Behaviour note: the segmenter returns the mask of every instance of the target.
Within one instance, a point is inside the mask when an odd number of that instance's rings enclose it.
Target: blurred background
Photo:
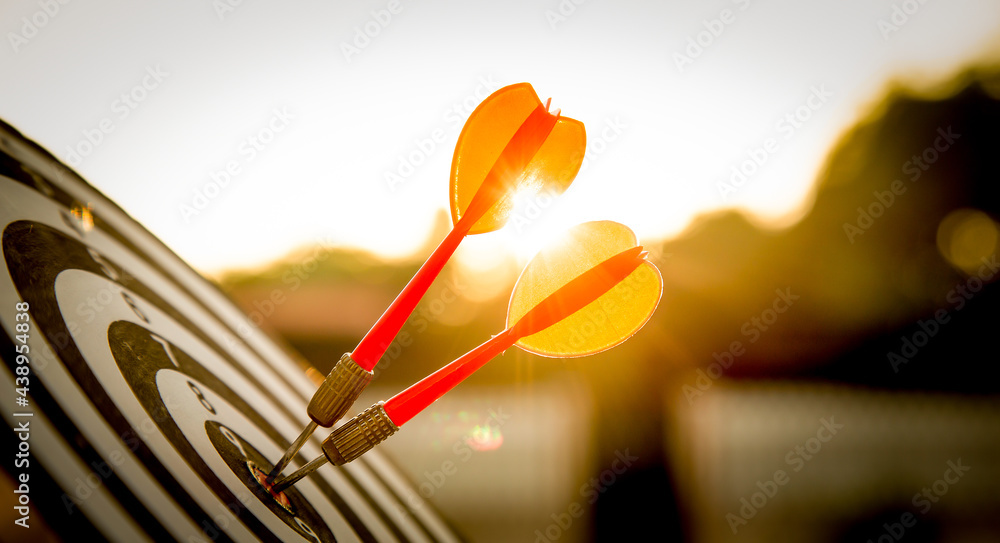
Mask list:
[[[206,0],[159,5],[118,2],[5,2],[0,9],[8,43],[0,52],[6,84],[0,88],[0,116],[69,164],[224,290],[247,312],[247,322],[283,338],[322,374],[357,343],[448,230],[447,179],[454,141],[475,104],[503,85],[525,81],[588,129],[587,159],[573,186],[557,200],[523,196],[507,229],[466,239],[390,348],[359,407],[388,397],[501,330],[512,284],[531,255],[562,229],[585,220],[614,219],[634,228],[665,279],[661,306],[639,334],[612,351],[581,359],[554,360],[509,350],[382,445],[414,482],[411,507],[435,507],[470,541],[575,541],[657,539],[683,541],[994,541],[1000,539],[1000,387],[996,384],[1000,215],[995,158],[1000,141],[1000,6],[992,1],[849,1],[816,6],[785,1],[647,2],[360,2],[347,5],[249,0]]]

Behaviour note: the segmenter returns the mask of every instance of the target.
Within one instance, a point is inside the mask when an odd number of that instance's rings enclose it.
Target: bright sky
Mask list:
[[[565,115],[586,123],[589,143],[587,164],[565,196],[520,211],[523,219],[501,232],[466,240],[466,259],[513,250],[523,257],[553,233],[585,220],[613,219],[631,226],[643,240],[675,235],[699,213],[730,206],[746,207],[766,222],[785,224],[807,209],[812,183],[830,144],[896,79],[934,80],[1000,48],[1000,3],[989,0],[849,0],[821,3],[786,0],[645,1],[573,0],[483,2],[453,1],[266,2],[262,0],[209,0],[160,2],[31,0],[0,3],[1,117],[68,163],[198,269],[211,273],[229,267],[257,265],[299,246],[320,243],[362,247],[387,257],[408,254],[424,243],[437,214],[446,209],[451,152],[466,116],[480,99],[501,86],[526,81]],[[720,189],[736,166],[750,173],[731,193]]]

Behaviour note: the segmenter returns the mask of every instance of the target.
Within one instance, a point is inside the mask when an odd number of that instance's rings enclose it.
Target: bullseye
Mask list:
[[[295,509],[285,492],[281,491],[275,491],[272,484],[267,482],[267,473],[259,468],[252,460],[247,460],[246,465],[251,475],[271,497],[276,502],[283,508],[294,516],[296,513]]]

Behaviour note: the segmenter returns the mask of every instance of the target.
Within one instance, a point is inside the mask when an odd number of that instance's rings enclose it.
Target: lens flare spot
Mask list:
[[[485,425],[477,425],[470,431],[465,440],[466,444],[475,451],[488,451],[498,449],[503,443],[503,436],[499,427],[487,424]]]
[[[940,253],[951,265],[968,274],[974,273],[983,265],[983,261],[996,252],[1000,235],[1000,225],[984,212],[974,209],[958,209],[948,214],[939,225],[937,233],[937,243]]]
[[[321,386],[325,379],[325,376],[315,368],[311,366],[308,366],[305,371],[306,377],[311,381],[317,386]]]

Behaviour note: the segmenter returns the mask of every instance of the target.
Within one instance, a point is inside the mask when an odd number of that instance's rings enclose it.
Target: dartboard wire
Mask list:
[[[107,336],[111,356],[120,369],[130,391],[159,428],[160,432],[184,461],[219,500],[226,504],[232,504],[237,510],[229,512],[261,539],[276,541],[280,539],[265,519],[258,517],[252,509],[239,504],[243,502],[221,478],[226,475],[212,469],[204,451],[194,447],[193,436],[179,427],[189,419],[175,416],[169,405],[179,405],[171,395],[163,396],[172,389],[162,387],[161,381],[165,376],[182,375],[181,380],[187,382],[192,392],[197,390],[202,403],[208,391],[220,398],[207,404],[214,405],[213,410],[233,401],[239,405],[231,410],[239,412],[262,435],[270,425],[230,388],[173,343],[168,344],[172,354],[168,357],[159,341],[153,339],[154,334],[139,323],[118,320],[111,323]],[[197,424],[196,432],[204,434],[204,426]],[[170,364],[175,360],[182,365],[175,369]],[[147,338],[145,342],[139,340],[144,334]],[[168,359],[158,365],[157,360]],[[229,396],[229,400],[222,400],[222,396]],[[202,405],[197,400],[191,403]],[[152,314],[152,308],[145,308]],[[87,358],[95,358],[92,353]]]

